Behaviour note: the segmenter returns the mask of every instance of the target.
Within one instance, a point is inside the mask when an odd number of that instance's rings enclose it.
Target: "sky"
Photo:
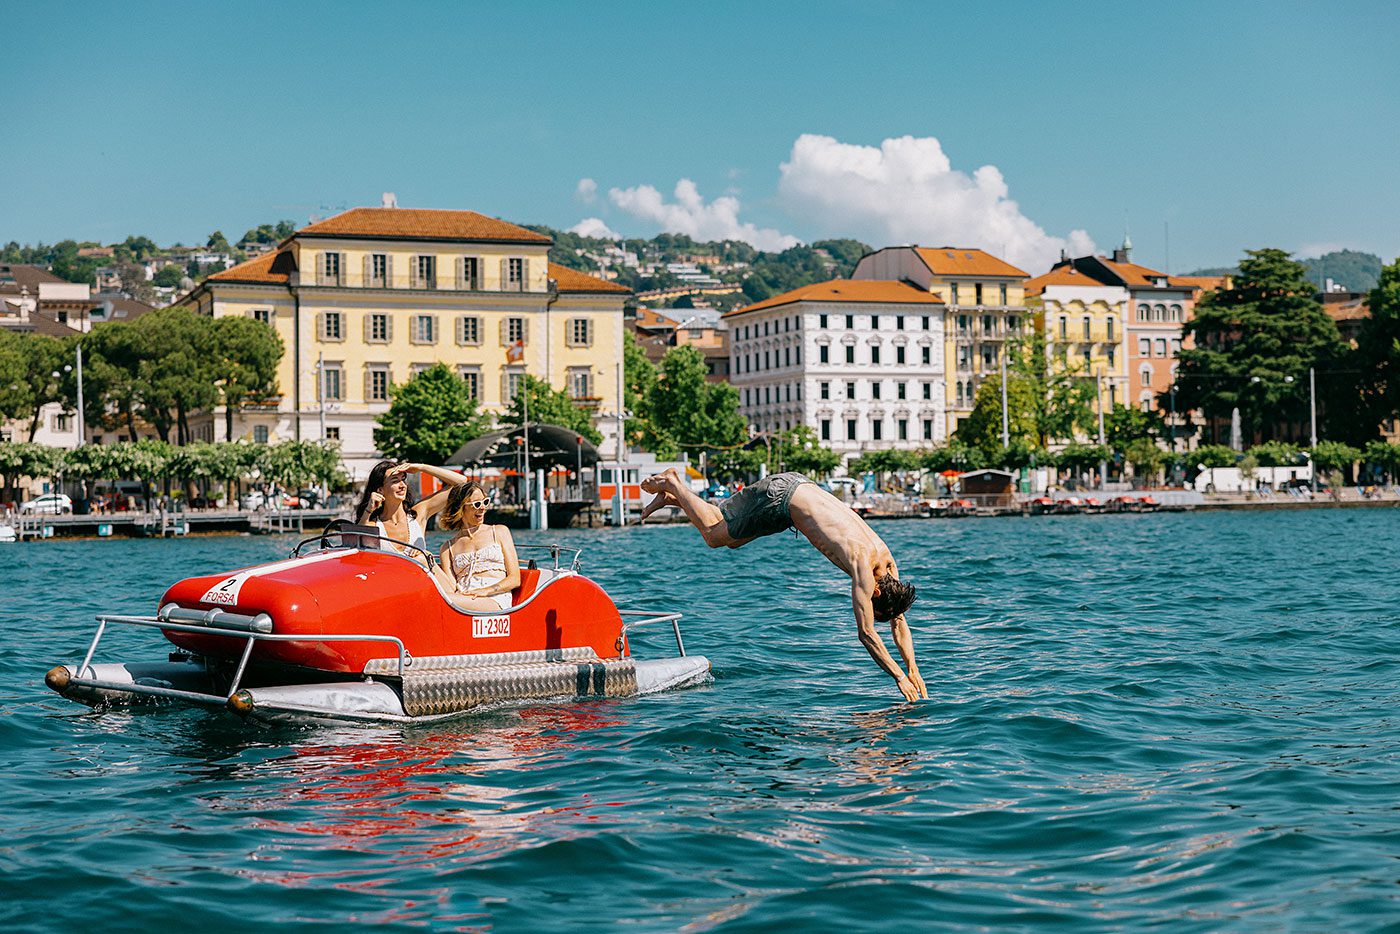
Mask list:
[[[856,237],[875,247],[897,243],[982,247],[1039,274],[1061,253],[1108,252],[1130,234],[1135,260],[1172,273],[1237,262],[1245,249],[1277,246],[1307,257],[1345,246],[1394,260],[1400,252],[1400,46],[1400,5],[1392,2],[1055,3],[745,2],[325,3],[244,4],[70,3],[7,3],[0,89],[7,118],[0,142],[0,243],[150,237],[160,244],[202,242],[217,228],[233,240],[256,224],[321,217],[395,193],[399,206],[468,209],[510,220],[607,235],[650,236],[667,229],[705,239],[735,237],[767,249],[832,237]]]

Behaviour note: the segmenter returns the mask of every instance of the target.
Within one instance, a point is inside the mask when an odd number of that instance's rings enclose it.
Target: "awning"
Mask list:
[[[599,459],[597,450],[591,443],[571,429],[552,424],[530,424],[529,429],[529,452],[532,470],[559,467],[571,469],[580,464],[585,467],[595,466]],[[466,443],[446,461],[447,466],[512,468],[523,467],[524,443],[518,444],[517,439],[524,439],[524,430],[518,426],[509,429],[488,433]]]

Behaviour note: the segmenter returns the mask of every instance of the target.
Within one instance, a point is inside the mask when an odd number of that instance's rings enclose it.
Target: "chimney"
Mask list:
[[[386,208],[396,208],[398,207],[395,193],[391,192],[383,192],[381,207]]]

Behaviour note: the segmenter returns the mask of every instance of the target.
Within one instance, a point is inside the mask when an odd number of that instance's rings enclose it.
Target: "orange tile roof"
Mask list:
[[[942,304],[942,300],[937,296],[905,282],[888,280],[857,280],[836,279],[801,287],[754,304],[726,312],[722,317],[727,317],[802,301],[838,303],[897,303]]]
[[[225,282],[244,282],[286,285],[289,281],[289,273],[285,271],[273,271],[273,265],[284,253],[275,251],[266,253],[225,270],[209,275],[206,280]],[[291,264],[286,261],[277,265],[284,268]]]
[[[548,263],[548,277],[556,281],[558,292],[583,293],[605,293],[630,294],[631,290],[621,284],[592,276],[555,263]]]
[[[1217,291],[1224,288],[1229,288],[1231,277],[1227,276],[1172,276],[1169,280],[1171,284],[1179,286],[1183,285],[1188,286],[1204,291]]]
[[[1029,279],[1025,284],[1026,295],[1040,295],[1047,286],[1056,285],[1083,286],[1097,287],[1104,285],[1093,278],[1077,271],[1072,265],[1067,264],[1054,267],[1048,272],[1040,276]]]
[[[337,236],[391,239],[519,242],[546,245],[553,242],[549,237],[509,223],[470,211],[453,210],[358,207],[300,229],[294,236]]]
[[[1129,262],[1117,262],[1104,257],[1098,257],[1099,261],[1107,268],[1116,274],[1129,286],[1139,286],[1150,287],[1155,286],[1154,279],[1159,278],[1168,278],[1166,274],[1141,265]]]
[[[916,248],[916,252],[933,273],[940,276],[965,276],[1028,277],[1028,273],[980,249],[955,247]]]

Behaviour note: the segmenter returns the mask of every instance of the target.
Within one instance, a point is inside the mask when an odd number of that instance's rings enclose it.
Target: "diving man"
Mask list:
[[[795,472],[778,473],[747,487],[718,507],[698,497],[674,469],[643,479],[641,489],[657,495],[642,510],[641,521],[664,506],[681,508],[710,547],[738,548],[756,538],[795,528],[819,551],[852,579],[852,600],[860,641],[877,665],[895,680],[906,701],[927,698],[927,689],[918,672],[911,634],[903,615],[915,599],[915,587],[899,581],[896,564],[886,544],[849,507],[803,475]],[[875,628],[876,622],[891,622],[891,635],[908,672],[895,662]]]

